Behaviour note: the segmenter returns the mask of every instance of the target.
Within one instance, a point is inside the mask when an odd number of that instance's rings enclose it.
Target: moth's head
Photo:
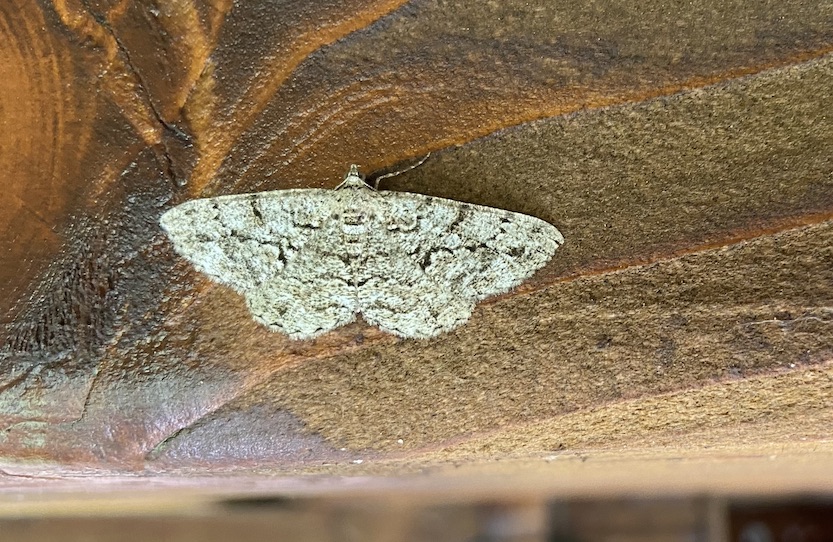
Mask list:
[[[358,166],[352,163],[343,180],[335,189],[354,188],[369,188],[369,185],[364,181],[364,176],[359,173]]]

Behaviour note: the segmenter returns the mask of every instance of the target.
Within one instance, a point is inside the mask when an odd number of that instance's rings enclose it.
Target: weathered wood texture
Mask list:
[[[833,312],[833,2],[769,1],[480,2],[472,0],[253,2],[10,0],[0,3],[0,173],[0,463],[45,468],[163,469],[262,467],[283,470],[360,457],[397,458],[491,457],[519,450],[532,454],[565,448],[729,441],[762,428],[777,442],[822,435],[831,415]],[[386,186],[530,213],[557,225],[567,240],[554,261],[523,288],[480,306],[467,326],[432,341],[401,341],[358,322],[313,341],[293,342],[255,325],[238,294],[209,282],[173,253],[157,222],[161,211],[189,198],[277,188],[334,186],[352,161],[373,172],[429,152],[435,153],[424,166],[389,181]]]

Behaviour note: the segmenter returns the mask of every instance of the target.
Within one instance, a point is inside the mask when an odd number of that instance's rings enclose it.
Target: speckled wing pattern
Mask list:
[[[418,194],[374,190],[364,183],[354,166],[336,190],[310,189],[286,190],[192,200],[168,210],[160,219],[177,252],[214,280],[230,286],[243,295],[255,320],[294,339],[310,339],[354,320],[359,312],[368,323],[391,333],[408,338],[430,338],[467,322],[477,301],[515,287],[545,264],[564,241],[559,231],[549,223],[527,215]]]

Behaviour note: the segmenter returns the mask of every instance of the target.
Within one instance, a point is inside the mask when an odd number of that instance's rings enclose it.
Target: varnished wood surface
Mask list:
[[[284,3],[11,1],[0,6],[0,173],[0,463],[63,470],[147,471],[273,468],[281,472],[305,471],[322,462],[441,460],[456,455],[472,462],[517,446],[531,454],[621,442],[637,448],[700,433],[726,445],[737,438],[727,427],[767,427],[772,441],[823,437],[822,421],[830,417],[829,385],[833,319],[833,158],[833,3],[777,2],[504,2],[378,1]],[[479,306],[468,326],[432,341],[399,341],[359,322],[311,342],[291,342],[253,324],[239,295],[207,281],[173,253],[157,223],[160,212],[188,198],[278,188],[335,186],[349,162],[373,172],[429,152],[428,163],[386,183],[386,188],[436,195],[528,213],[556,224],[567,240],[554,261],[520,289]]]

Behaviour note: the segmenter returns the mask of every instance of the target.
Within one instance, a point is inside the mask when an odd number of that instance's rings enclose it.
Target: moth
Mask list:
[[[477,302],[515,287],[547,263],[564,240],[558,229],[545,221],[524,214],[419,194],[377,190],[365,182],[354,164],[336,189],[292,189],[191,200],[170,209],[159,220],[178,254],[190,261],[199,271],[242,294],[256,322],[295,339],[310,339],[354,321],[360,313],[365,321],[389,333],[408,338],[429,338],[456,328],[468,320]]]

